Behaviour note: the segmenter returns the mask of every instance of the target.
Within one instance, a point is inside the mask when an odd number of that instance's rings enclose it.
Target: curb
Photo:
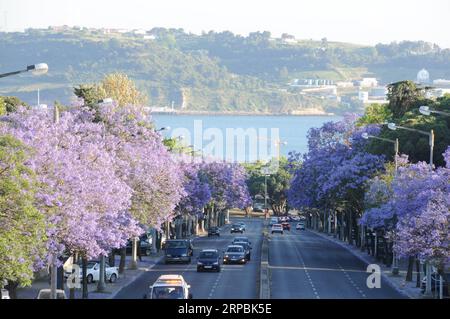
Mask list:
[[[268,251],[269,251],[268,239],[267,232],[263,230],[263,240],[261,246],[261,256],[260,269],[259,292],[259,299],[270,299],[270,278],[269,261],[268,259],[269,255]],[[263,226],[267,226],[267,222],[265,222]]]
[[[373,262],[358,254],[352,250],[346,245],[342,242],[333,240],[326,235],[319,232],[309,229],[307,230],[319,236],[339,245],[340,246],[344,248],[351,253],[356,257],[362,261],[367,264],[372,264]],[[399,288],[384,272],[380,272],[383,279],[387,282],[389,286],[404,296],[409,298],[410,299],[420,299]]]

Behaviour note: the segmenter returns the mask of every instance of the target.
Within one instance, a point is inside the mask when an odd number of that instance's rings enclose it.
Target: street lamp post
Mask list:
[[[394,144],[394,149],[395,153],[394,157],[395,167],[395,175],[397,174],[398,166],[399,143],[398,138],[395,139],[395,140],[369,135],[367,132],[361,134],[364,139],[370,139],[368,138],[380,140],[392,143]],[[393,250],[392,270],[392,274],[394,275],[398,275],[399,273],[398,260],[396,255],[394,251]],[[395,241],[395,236],[394,239]]]
[[[392,130],[401,129],[405,130],[419,133],[425,135],[429,137],[430,153],[430,158],[429,162],[430,170],[431,172],[433,169],[433,162],[434,140],[434,131],[432,130],[429,132],[424,131],[410,128],[396,125],[395,123],[388,123],[388,128]],[[427,295],[431,295],[431,265],[427,262],[426,269],[426,281],[427,279],[425,294]],[[423,107],[422,110],[426,110]]]
[[[39,64],[28,65],[26,69],[16,71],[0,74],[0,78],[1,78],[27,72],[30,71],[35,75],[39,75],[47,73],[48,69],[48,65],[45,63],[37,63]]]
[[[430,109],[429,106],[420,106],[419,109],[420,113],[427,116],[431,115],[432,113],[446,116],[450,116],[450,113],[441,111],[433,110]],[[439,298],[442,299],[443,299],[443,278],[444,277],[440,276],[440,281]],[[430,276],[427,275],[427,280],[427,284],[429,281],[429,277],[431,278],[431,274]],[[427,274],[428,274],[429,273],[429,269],[427,267]],[[428,284],[427,287],[428,289]]]

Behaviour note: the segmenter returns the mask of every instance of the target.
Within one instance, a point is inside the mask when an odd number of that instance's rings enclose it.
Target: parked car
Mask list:
[[[220,231],[219,227],[213,226],[215,227],[210,227],[208,231],[208,237],[213,236],[220,236]]]
[[[8,290],[2,288],[1,291],[1,299],[10,299],[9,293]]]
[[[87,276],[86,274],[87,283],[91,283],[99,280],[100,276],[100,261],[89,261],[87,265]],[[119,274],[118,267],[111,267],[106,261],[105,266],[105,280],[114,283],[119,278]],[[72,273],[69,271],[65,271],[64,276],[67,279]],[[82,264],[79,264],[80,270],[80,281],[82,277]]]
[[[244,231],[244,229],[242,225],[238,224],[234,224],[231,226],[230,233],[237,233],[235,232],[243,233]]]
[[[177,240],[167,240],[165,243],[163,248],[165,252],[165,263],[176,262],[184,262],[189,263],[191,262],[191,258],[193,254],[193,248],[192,244],[190,240],[179,239]]]
[[[287,230],[290,231],[291,227],[291,226],[288,222],[284,222],[281,224],[283,228],[283,230]]]
[[[242,246],[238,245],[229,245],[225,251],[224,254],[223,258],[223,262],[224,264],[233,263],[238,263],[245,264],[247,261],[245,254],[244,248]]]
[[[434,272],[432,273],[431,274],[431,288],[432,292],[437,293],[439,293],[440,285],[440,277],[438,273]],[[450,278],[450,274],[442,275],[443,279],[443,294],[444,298],[449,296],[448,291],[448,283]],[[426,289],[426,284],[427,280],[426,276],[422,279],[421,286],[421,292],[424,293]]]
[[[220,262],[220,255],[217,249],[205,249],[200,252],[198,257],[197,260],[197,272],[199,272],[207,270],[213,270],[219,272],[221,271]]]
[[[175,275],[170,274],[168,275],[161,275],[149,288],[149,292],[144,295],[144,299],[192,299],[193,297],[189,291],[191,287],[185,280],[183,276],[175,274]]]
[[[244,236],[237,236],[233,238],[232,244],[233,244],[237,242],[244,242],[248,243],[251,248],[251,242],[250,242],[248,237]]]
[[[305,230],[305,224],[302,222],[300,222],[296,224],[296,230]]]
[[[41,289],[38,294],[36,298],[37,299],[51,299],[51,289]],[[67,299],[66,295],[64,290],[58,289],[56,291],[56,299]]]
[[[251,249],[252,249],[248,243],[246,242],[236,242],[232,244],[234,245],[238,245],[243,247],[245,252],[245,258],[248,260],[246,261],[250,261],[251,257]]]
[[[275,233],[279,233],[283,234],[284,233],[283,228],[284,227],[280,224],[274,224],[273,226],[272,224],[271,230],[271,234]]]

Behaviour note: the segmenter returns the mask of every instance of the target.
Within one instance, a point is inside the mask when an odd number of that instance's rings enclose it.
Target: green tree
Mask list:
[[[6,106],[6,105],[3,98],[1,96],[0,98],[0,115],[3,115],[7,113]]]
[[[29,105],[17,97],[13,96],[4,96],[0,99],[3,100],[4,105],[6,109],[6,113],[8,113],[15,112],[19,106],[22,106],[29,107]],[[0,113],[1,111],[1,106],[0,107]],[[0,104],[1,105],[1,101]]]
[[[369,124],[382,124],[391,119],[392,119],[393,115],[391,110],[388,105],[380,104],[372,104],[367,107],[363,116],[359,119],[358,120],[358,124],[359,126],[363,126]]]
[[[398,118],[402,117],[405,113],[414,107],[417,106],[417,102],[424,99],[424,93],[425,89],[419,87],[413,82],[408,80],[394,83],[388,85],[388,92],[389,108],[392,112],[394,117]]]
[[[11,296],[15,297],[15,286],[20,285],[26,286],[31,284],[33,277],[33,264],[38,258],[42,258],[44,252],[46,239],[44,217],[35,207],[35,194],[37,187],[33,171],[24,164],[28,157],[28,149],[19,141],[8,135],[0,137],[0,281],[7,280]]]
[[[268,176],[267,177],[267,187],[268,203],[271,207],[275,215],[280,215],[287,212],[287,191],[290,185],[290,181],[292,177],[286,157],[281,157],[279,161],[277,169]],[[254,198],[258,195],[265,197],[265,177],[262,171],[262,167],[269,166],[274,167],[275,163],[273,159],[270,163],[266,164],[260,162],[244,165],[247,171],[249,176],[247,180],[247,185],[251,196]]]

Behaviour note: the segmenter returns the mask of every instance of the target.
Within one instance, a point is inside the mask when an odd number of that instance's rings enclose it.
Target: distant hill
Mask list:
[[[23,33],[0,33],[0,73],[22,68],[26,64],[45,62],[49,64],[50,72],[39,78],[28,75],[1,78],[0,95],[17,95],[31,104],[35,103],[37,87],[41,89],[41,103],[53,104],[54,100],[70,103],[73,85],[98,81],[106,74],[117,71],[126,73],[148,97],[150,106],[169,106],[173,103],[176,108],[180,108],[184,100],[185,110],[207,111],[287,113],[298,113],[310,109],[338,112],[345,110],[338,102],[303,95],[290,89],[287,84],[295,78],[323,78],[333,80],[353,80],[366,76],[376,77],[384,83],[406,79],[414,79],[419,69],[426,67],[433,78],[450,78],[450,50],[425,42],[406,42],[378,45],[374,47],[332,42],[323,39],[319,41],[297,40],[286,34],[276,39],[272,38],[269,32],[255,32],[246,37],[238,36],[230,32],[211,32],[200,35],[189,34],[180,29],[155,28],[144,35],[131,32],[125,33],[113,32],[105,34],[102,30],[42,30],[31,29]]]

